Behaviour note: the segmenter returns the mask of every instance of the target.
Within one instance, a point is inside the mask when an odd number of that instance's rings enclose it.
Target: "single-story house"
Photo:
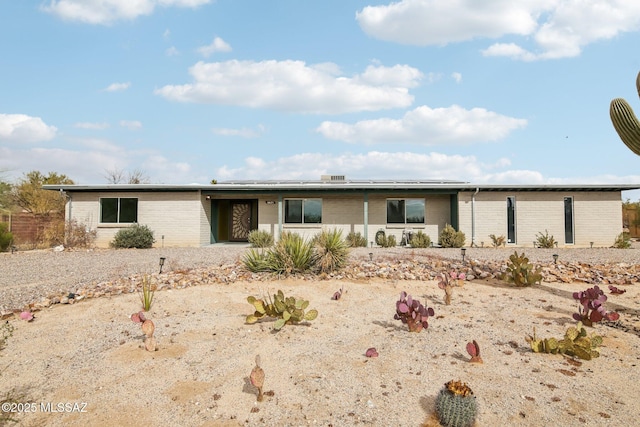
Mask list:
[[[375,242],[376,233],[381,230],[401,241],[403,231],[412,232],[422,231],[436,242],[441,231],[448,224],[465,233],[467,246],[491,246],[490,235],[505,236],[508,246],[533,247],[539,233],[552,235],[561,247],[611,246],[623,230],[622,211],[622,191],[640,189],[640,185],[477,185],[456,181],[392,180],[348,180],[343,176],[323,175],[320,180],[298,181],[231,181],[208,185],[120,184],[90,185],[46,185],[45,189],[59,191],[66,197],[66,220],[73,220],[97,231],[97,247],[107,247],[117,231],[137,223],[148,226],[153,231],[157,246],[204,246],[221,242],[245,242],[250,231],[257,229],[271,232],[276,239],[284,231],[296,232],[308,238],[325,229],[340,228],[345,236],[351,232],[359,232],[370,242]]]

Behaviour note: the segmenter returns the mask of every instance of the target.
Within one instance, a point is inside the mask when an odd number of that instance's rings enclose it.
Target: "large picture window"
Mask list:
[[[136,223],[138,219],[137,217],[138,209],[138,198],[100,198],[100,205],[101,209],[100,216],[100,223]]]
[[[424,224],[425,220],[425,199],[389,199],[387,202],[387,224]]]
[[[287,199],[285,202],[284,211],[285,209],[284,218],[285,223],[300,224],[318,224],[322,222],[322,199]]]

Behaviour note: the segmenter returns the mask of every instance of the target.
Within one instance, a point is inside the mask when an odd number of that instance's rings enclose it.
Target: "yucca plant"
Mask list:
[[[252,247],[257,248],[264,248],[271,247],[274,243],[274,239],[272,234],[264,230],[252,230],[248,235],[248,241]]]
[[[157,286],[151,283],[151,280],[148,275],[145,275],[142,280],[141,288],[139,292],[140,299],[142,304],[143,311],[149,311],[153,303],[155,292]]]
[[[342,236],[341,230],[335,229],[331,230],[323,230],[314,240],[316,252],[316,263],[317,267],[321,273],[327,273],[342,268],[346,263],[349,251],[348,247]]]

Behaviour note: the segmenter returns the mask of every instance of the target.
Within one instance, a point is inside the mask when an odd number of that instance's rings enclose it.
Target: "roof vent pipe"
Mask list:
[[[478,188],[477,187],[475,193],[473,193],[471,203],[472,201],[471,210],[472,208],[471,217],[472,225],[471,223],[472,232],[472,236],[471,247],[473,247],[477,246],[475,242],[475,196],[479,193],[480,189]]]

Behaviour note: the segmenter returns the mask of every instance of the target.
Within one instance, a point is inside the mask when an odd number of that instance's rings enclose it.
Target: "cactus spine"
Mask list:
[[[627,147],[637,155],[640,155],[640,122],[634,113],[630,105],[623,98],[614,98],[610,104],[610,116],[615,129],[621,139]],[[640,97],[640,74],[639,72],[636,81],[636,86]]]
[[[466,384],[459,381],[448,381],[440,391],[436,399],[436,413],[441,424],[445,427],[470,427],[474,424],[477,412],[477,408],[476,399],[472,391]]]

